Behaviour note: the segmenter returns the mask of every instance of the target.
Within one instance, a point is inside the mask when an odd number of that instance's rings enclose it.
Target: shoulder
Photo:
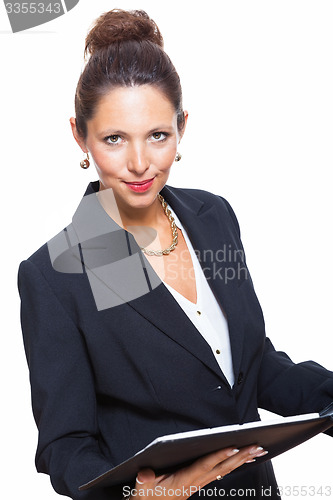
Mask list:
[[[20,262],[18,270],[18,282],[19,290],[25,284],[34,283],[36,287],[39,283],[41,285],[45,282],[52,283],[57,281],[57,275],[61,273],[56,272],[51,256],[49,242],[46,242],[32,254]],[[62,237],[64,229],[50,240],[60,248]]]
[[[22,304],[25,304],[26,309],[30,308],[31,317],[37,314],[44,314],[44,304],[57,304],[56,308],[61,305],[61,310],[66,311],[67,316],[75,320],[79,304],[83,305],[88,308],[90,303],[91,293],[86,273],[84,273],[82,263],[77,245],[72,247],[67,246],[67,251],[64,247],[66,235],[66,228],[65,228],[26,259],[19,264],[17,275],[17,285]]]
[[[186,188],[173,187],[168,185],[163,189],[166,189],[185,204],[196,207],[201,210],[207,210],[213,206],[215,206],[219,212],[220,216],[233,224],[238,234],[240,234],[240,227],[235,213],[231,205],[224,197],[202,189]]]
[[[194,188],[190,188],[176,187],[168,185],[166,185],[164,189],[166,188],[176,195],[181,197],[185,197],[185,198],[189,196],[195,198],[204,202],[212,202],[222,197],[210,192],[205,190]]]
[[[69,225],[60,230],[58,233],[45,243],[32,254],[20,263],[20,270],[23,268],[30,268],[37,267],[43,275],[48,275],[57,268],[57,264],[56,257],[70,248],[72,253],[77,243],[77,239],[72,228],[72,223],[69,223]],[[94,181],[89,183],[83,195],[82,201],[86,195],[89,195],[98,192],[99,186],[99,181]],[[74,252],[75,263],[77,263],[77,248]],[[81,272],[81,266],[78,266],[79,272]],[[73,273],[77,272],[75,269],[77,266],[75,267]],[[68,252],[67,254],[67,260],[68,258]]]

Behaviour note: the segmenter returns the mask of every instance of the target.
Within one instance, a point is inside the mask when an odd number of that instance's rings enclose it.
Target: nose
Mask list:
[[[141,144],[133,144],[129,150],[129,154],[128,158],[127,165],[128,170],[139,175],[143,174],[149,167],[150,163],[145,146]]]

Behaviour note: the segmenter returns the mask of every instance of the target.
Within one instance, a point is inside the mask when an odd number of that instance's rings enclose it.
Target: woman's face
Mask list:
[[[177,152],[177,147],[181,137],[177,127],[177,115],[170,101],[157,89],[150,85],[143,85],[129,88],[120,87],[111,91],[100,100],[93,118],[87,122],[87,136],[85,141],[81,140],[76,133],[75,120],[71,119],[74,136],[83,150],[88,151],[94,162],[99,176],[101,189],[112,188],[119,209],[138,208],[144,208],[150,206],[155,200],[157,195],[166,183]],[[187,120],[187,112],[184,119]]]

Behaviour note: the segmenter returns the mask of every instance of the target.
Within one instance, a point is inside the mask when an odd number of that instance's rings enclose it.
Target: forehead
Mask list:
[[[160,90],[150,85],[144,85],[133,87],[119,87],[112,90],[102,97],[97,105],[95,113],[92,119],[88,121],[88,129],[103,129],[110,127],[120,130],[132,131],[145,129],[151,129],[162,124],[170,126],[176,126],[177,122],[177,115],[171,103],[163,94]]]

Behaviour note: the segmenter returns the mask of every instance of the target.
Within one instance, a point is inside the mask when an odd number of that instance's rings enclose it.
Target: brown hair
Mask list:
[[[127,11],[119,9],[114,9],[105,13],[98,18],[86,37],[85,57],[90,57],[78,81],[75,97],[76,127],[81,137],[86,138],[87,132],[87,121],[92,118],[100,99],[111,90],[116,87],[127,87],[148,84],[155,86],[167,97],[174,107],[177,114],[178,130],[182,130],[184,126],[184,114],[182,104],[182,91],[179,77],[170,59],[163,49],[163,38],[155,22],[142,10]]]

